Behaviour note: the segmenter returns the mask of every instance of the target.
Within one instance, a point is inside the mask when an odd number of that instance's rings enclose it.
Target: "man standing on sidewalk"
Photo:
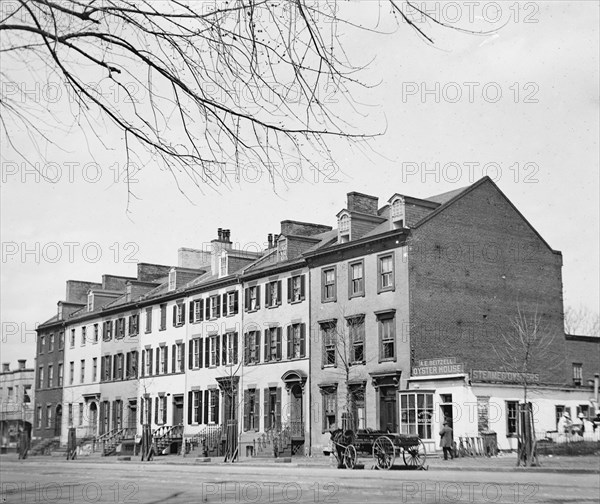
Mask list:
[[[453,442],[453,431],[448,422],[444,421],[442,429],[440,431],[441,440],[440,444],[443,449],[444,460],[448,460],[448,455],[449,453],[452,460],[454,456],[452,448]]]

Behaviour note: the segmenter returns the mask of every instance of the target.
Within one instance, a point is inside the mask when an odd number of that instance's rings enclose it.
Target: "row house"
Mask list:
[[[34,369],[26,366],[26,359],[19,359],[17,368],[11,371],[9,362],[2,363],[2,368],[0,372],[0,445],[3,451],[18,449],[19,437],[20,433],[25,436],[26,441],[30,439],[32,430],[34,411],[33,397],[35,373]]]
[[[555,430],[557,418],[565,410],[591,417],[597,409],[598,338],[564,335],[560,252],[553,250],[488,177],[468,187],[423,199],[395,193],[381,207],[377,197],[356,192],[348,193],[346,206],[337,214],[337,227],[285,220],[277,234],[269,235],[266,250],[253,253],[235,248],[228,229],[220,229],[206,250],[179,248],[177,266],[139,264],[136,277],[103,276],[101,283],[67,281],[67,295],[55,316],[38,328],[34,436],[66,440],[67,427],[76,427],[78,438],[93,436],[112,443],[138,440],[144,424],[167,441],[159,446],[161,452],[179,449],[186,438],[193,447],[202,441],[206,451],[222,455],[226,440],[236,436],[239,456],[269,456],[280,454],[318,454],[328,443],[331,429],[370,429],[419,435],[429,450],[434,448],[443,419],[451,423],[457,438],[494,430],[501,448],[515,448],[522,394],[518,376],[497,354],[516,314],[538,315],[553,342],[546,362],[530,368],[540,430]]]

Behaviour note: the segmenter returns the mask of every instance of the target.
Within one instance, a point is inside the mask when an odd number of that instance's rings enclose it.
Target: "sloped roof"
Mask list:
[[[435,203],[444,204],[446,203],[462,192],[473,186],[466,186],[461,188],[450,191],[436,195],[425,198],[427,201],[431,201]]]

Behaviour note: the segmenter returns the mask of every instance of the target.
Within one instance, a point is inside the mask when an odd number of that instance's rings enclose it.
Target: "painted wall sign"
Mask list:
[[[510,383],[521,383],[525,380],[530,383],[535,383],[539,382],[539,373],[523,373],[499,371],[479,370],[472,370],[471,373],[473,381],[490,381]]]
[[[412,376],[423,376],[462,373],[464,373],[464,363],[458,363],[456,357],[446,357],[448,358],[428,359],[422,359],[417,361],[417,366],[413,367],[412,372]]]

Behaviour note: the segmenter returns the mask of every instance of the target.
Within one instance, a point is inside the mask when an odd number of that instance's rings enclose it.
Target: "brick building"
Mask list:
[[[139,264],[136,277],[103,276],[102,283],[68,282],[66,301],[59,303],[59,313],[38,328],[35,436],[66,441],[66,427],[76,427],[78,438],[93,437],[113,450],[139,439],[142,424],[149,424],[160,452],[180,449],[184,440],[208,453],[222,455],[233,434],[239,456],[272,456],[273,452],[292,454],[319,454],[328,443],[330,430],[339,427],[419,434],[428,449],[437,449],[438,430],[443,419],[452,422],[457,439],[494,429],[501,449],[515,448],[524,378],[536,410],[536,431],[555,431],[557,415],[566,409],[590,416],[597,407],[600,338],[564,335],[560,252],[552,249],[488,177],[466,188],[423,199],[396,193],[380,206],[378,197],[349,192],[346,207],[337,213],[337,227],[282,220],[280,233],[270,236],[265,250],[251,252],[234,248],[228,230],[220,229],[207,250],[180,249],[177,266]],[[511,366],[511,339],[516,317],[537,322],[548,348],[517,369]]]
[[[0,446],[3,451],[8,449],[12,450],[17,448],[19,432],[20,430],[28,439],[31,435],[34,414],[33,401],[34,383],[35,373],[33,368],[27,368],[25,359],[19,359],[18,364],[18,369],[10,370],[10,363],[3,363],[0,375]]]

